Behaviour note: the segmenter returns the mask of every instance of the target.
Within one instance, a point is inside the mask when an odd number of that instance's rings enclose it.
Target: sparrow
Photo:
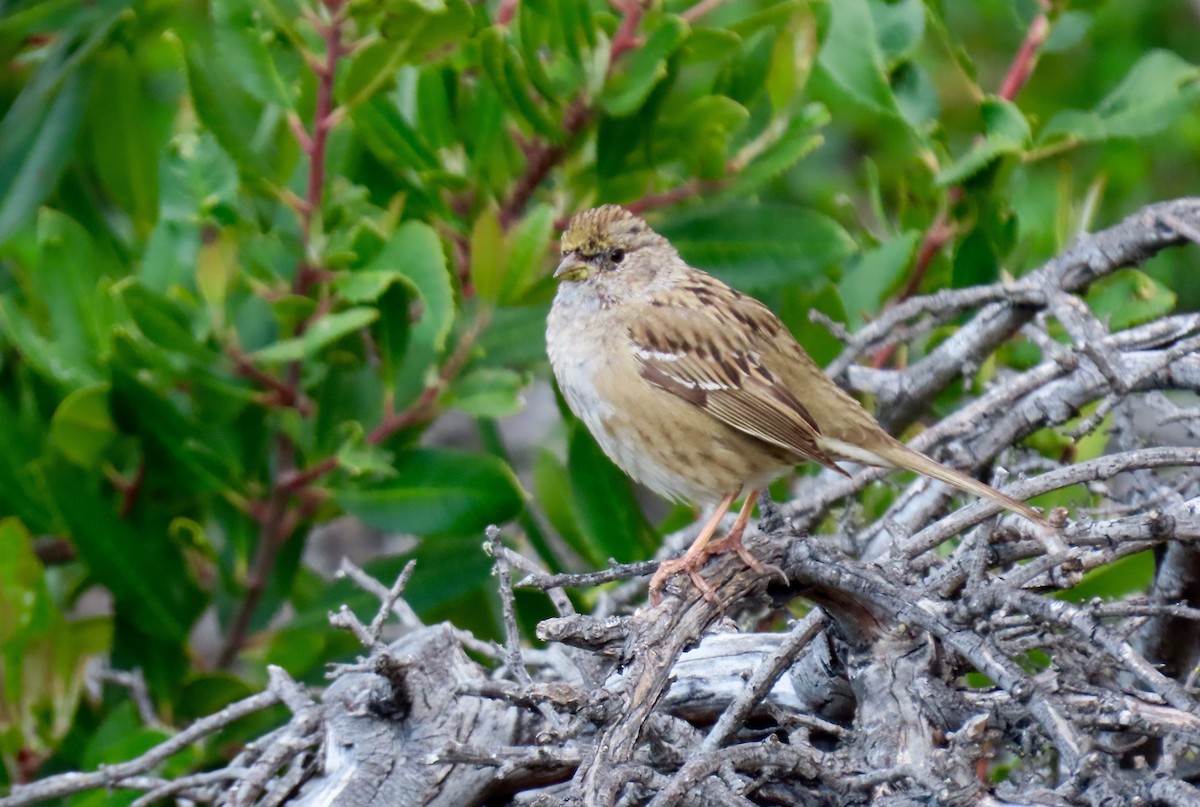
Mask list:
[[[665,580],[683,570],[707,598],[716,602],[715,592],[698,572],[711,554],[733,550],[756,571],[768,570],[741,543],[759,491],[801,463],[811,461],[845,474],[838,461],[914,471],[997,503],[1041,526],[1049,526],[1036,510],[985,483],[931,459],[889,435],[857,401],[832,381],[802,348],[785,325],[764,304],[685,262],[668,240],[651,229],[643,219],[618,205],[605,205],[573,215],[560,239],[562,259],[553,276],[559,283],[547,323],[547,350],[553,373],[570,409],[587,427],[607,456],[629,476],[665,497],[716,505],[691,546],[681,557],[663,562],[650,581],[651,600],[658,603]],[[741,496],[746,499],[724,540],[712,542],[722,517]]]

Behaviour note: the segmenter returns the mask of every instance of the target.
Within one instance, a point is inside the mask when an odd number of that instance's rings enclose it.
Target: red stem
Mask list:
[[[276,485],[261,516],[261,525],[258,551],[247,579],[246,592],[231,622],[226,639],[217,660],[217,668],[222,669],[230,666],[245,643],[253,616],[260,601],[278,553],[290,534],[284,530],[288,505],[288,496]],[[278,462],[281,468],[294,466],[294,448],[290,440],[281,434],[277,441]]]
[[[510,24],[516,13],[519,4],[519,0],[502,0],[497,10],[496,17],[497,24],[506,26]]]
[[[403,410],[386,415],[381,421],[366,437],[368,444],[379,445],[401,430],[425,421],[431,417],[439,396],[462,369],[469,357],[476,340],[486,325],[486,317],[481,315],[460,340],[453,353],[446,361],[435,380],[429,383],[415,400]],[[337,468],[337,457],[330,456],[301,471],[292,473],[279,479],[276,489],[286,495],[300,492],[318,479]]]
[[[553,168],[561,162],[568,152],[567,142],[587,124],[591,117],[591,110],[581,101],[577,101],[566,110],[563,122],[564,144],[549,144],[543,143],[532,146],[528,153],[525,171],[515,184],[509,198],[501,207],[499,214],[499,222],[506,231],[521,215],[538,187],[545,179]]]
[[[308,256],[313,226],[321,214],[326,165],[326,151],[329,131],[340,118],[334,109],[333,92],[338,60],[346,52],[342,41],[344,0],[321,0],[331,16],[329,21],[311,20],[325,44],[324,61],[309,60],[318,80],[311,137],[297,134],[297,141],[308,157],[310,166],[305,197],[298,209],[304,253],[291,286],[295,294],[307,296],[325,274],[308,263]],[[296,476],[296,449],[289,437],[281,431],[277,438],[275,480],[265,503],[251,503],[248,512],[260,522],[259,546],[246,583],[246,591],[232,620],[217,663],[221,669],[232,664],[246,640],[254,614],[260,602],[279,551],[295,531],[301,520],[291,507],[292,490],[283,482]],[[249,364],[248,359],[239,364],[237,352],[231,354],[242,373],[263,384],[282,400],[291,399],[301,415],[301,364],[295,361],[288,366],[285,380],[276,379]],[[301,334],[307,326],[308,319],[296,325],[293,336]],[[321,312],[330,301],[320,300],[316,311]]]
[[[1006,100],[1013,100],[1028,80],[1036,64],[1039,50],[1044,43],[1050,30],[1049,20],[1044,9],[1032,22],[1022,43],[1002,83],[998,95]],[[1043,9],[1047,8],[1048,2],[1043,0],[1042,5]]]
[[[643,7],[642,0],[626,0],[622,8],[623,15],[621,23],[613,38],[610,47],[610,67],[626,52],[638,46],[639,42],[636,32],[643,14]]]
[[[343,0],[326,0],[325,4],[331,14],[331,22],[317,26],[325,46],[324,62],[314,68],[318,78],[318,83],[311,143],[308,152],[310,167],[305,198],[305,205],[300,211],[302,227],[302,237],[307,248],[312,235],[311,229],[322,208],[326,163],[326,152],[329,132],[334,122],[333,97],[334,79],[338,60],[343,54],[341,9]],[[301,295],[307,295],[315,279],[313,270],[305,259],[299,266],[293,285],[294,293]]]

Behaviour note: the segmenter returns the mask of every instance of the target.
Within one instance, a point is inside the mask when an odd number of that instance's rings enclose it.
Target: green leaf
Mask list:
[[[230,286],[241,271],[238,256],[238,240],[231,228],[216,229],[210,227],[204,231],[196,262],[196,285],[210,312],[212,329],[218,332],[222,330],[226,300]]]
[[[586,2],[574,2],[570,0],[548,0],[558,7],[554,18],[561,31],[563,40],[571,60],[578,65],[583,65],[588,58],[584,49],[596,47],[598,24],[593,20],[590,4]]]
[[[875,30],[875,23],[867,0],[840,0],[830,4],[830,22],[817,62],[833,82],[845,91],[849,100],[877,114],[900,118],[898,107],[887,78],[883,54],[880,50]]]
[[[459,147],[459,139],[455,127],[454,114],[451,108],[450,88],[455,86],[458,76],[450,70],[427,67],[418,71],[417,86],[416,113],[414,120],[420,121],[421,134],[432,147],[438,149],[451,149]]]
[[[584,562],[595,569],[605,564],[606,559],[598,546],[587,540],[580,528],[578,514],[573,503],[570,475],[565,465],[548,448],[540,447],[535,458],[533,480],[537,503],[559,536]]]
[[[836,322],[847,322],[848,318],[837,289],[832,283],[826,282],[815,289],[798,286],[791,286],[783,290],[781,302],[778,313],[800,343],[818,365],[824,366],[840,354],[844,346],[840,340],[828,331],[823,324],[812,321],[810,314],[812,310],[817,310]]]
[[[1089,32],[1093,23],[1094,15],[1088,12],[1071,10],[1059,14],[1052,25],[1050,32],[1041,49],[1041,53],[1060,53],[1068,50],[1083,41]]]
[[[607,113],[617,117],[629,115],[642,106],[654,88],[667,74],[667,59],[684,44],[690,33],[689,25],[680,17],[666,14],[659,25],[652,32],[643,32],[645,40],[641,47],[627,54],[622,62],[623,68],[613,74],[598,99],[598,103]]]
[[[664,223],[657,228],[678,250],[689,263],[718,275],[724,280],[745,291],[764,290],[812,279],[853,253],[856,247],[849,235],[832,219],[809,209],[779,204],[741,205],[702,210]]]
[[[106,384],[77,389],[66,396],[56,409],[52,417],[50,434],[51,442],[73,463],[87,469],[98,467],[106,449],[116,436],[116,429],[109,411],[108,400],[109,388]]]
[[[350,334],[360,330],[379,318],[378,310],[368,307],[357,307],[340,312],[325,315],[310,324],[301,336],[280,341],[254,352],[251,357],[256,361],[266,364],[276,364],[314,357],[326,346]]]
[[[494,595],[493,562],[482,550],[482,537],[477,534],[464,536],[439,536],[435,539],[420,541],[411,556],[423,573],[414,575],[405,591],[405,598],[422,617],[434,622],[447,619],[453,613],[455,625],[472,624],[477,631],[482,624],[492,623],[487,627],[494,632],[495,617],[491,615],[490,597]],[[371,564],[366,569],[378,579],[395,579],[407,558],[389,558]],[[378,608],[377,604],[366,607]]]
[[[220,216],[222,212],[236,209],[239,186],[236,164],[210,133],[193,131],[179,134],[170,142],[162,165],[161,188],[161,220],[190,224],[202,223],[211,216]]]
[[[752,13],[729,26],[728,30],[736,34],[744,40],[748,40],[755,34],[777,28],[786,24],[796,11],[802,9],[805,4],[798,0],[780,0]]]
[[[1056,593],[1056,598],[1071,602],[1087,603],[1098,597],[1115,602],[1130,596],[1145,593],[1155,578],[1157,565],[1154,552],[1146,550],[1122,557],[1111,563],[1087,571],[1073,588]]]
[[[104,721],[87,736],[82,766],[86,769],[94,769],[106,764],[115,764],[139,756],[166,739],[168,735],[164,731],[146,728],[142,723],[132,702],[127,701],[106,714]],[[107,797],[104,803],[112,803]]]
[[[510,369],[480,367],[467,372],[453,385],[449,405],[473,417],[492,418],[508,417],[522,410],[525,403],[521,393],[526,384],[526,377]]]
[[[410,290],[415,297],[416,290],[411,281],[395,270],[359,270],[341,273],[334,281],[332,285],[340,299],[351,304],[374,303],[394,284],[402,286]]]
[[[425,0],[393,0],[384,6],[384,17],[380,27],[381,34],[402,54],[403,62],[415,63],[444,50],[449,50],[448,45],[462,42],[472,33],[474,13],[469,0],[440,0],[436,3]]]
[[[104,275],[112,269],[105,254],[79,223],[56,211],[44,208],[39,215],[37,225],[38,260],[40,268],[29,280],[32,292],[46,309],[49,319],[47,334],[53,341],[53,351],[58,361],[67,356],[75,367],[98,369],[106,352],[116,317],[106,292],[109,281]]]
[[[16,518],[7,517],[0,520],[0,658],[5,662],[1,667],[18,675],[21,667],[19,654],[29,640],[45,633],[55,621],[56,611],[47,589],[42,565],[34,554],[33,539],[23,524]],[[9,694],[0,689],[0,697]]]
[[[393,104],[385,96],[375,96],[351,111],[351,119],[372,152],[385,163],[401,170],[418,169],[431,169],[438,166],[437,158],[433,151],[423,140],[421,136],[400,114]]]
[[[1000,268],[1000,257],[996,246],[983,227],[976,227],[963,239],[956,249],[952,269],[952,288],[964,288],[994,282],[998,279]]]
[[[504,305],[510,305],[518,301],[542,272],[546,256],[553,234],[554,211],[548,204],[538,204],[529,209],[524,218],[512,228],[509,234],[508,266],[504,274],[498,300]]]
[[[196,264],[201,245],[201,226],[193,222],[181,222],[160,218],[149,237],[136,276],[146,287],[158,292],[164,292],[173,285],[186,286]]]
[[[201,29],[197,36],[176,37],[186,66],[192,106],[200,120],[224,150],[251,176],[262,176],[269,173],[269,168],[252,146],[257,140],[261,111],[260,102],[243,89],[237,76],[232,75],[226,64],[217,56],[212,34]]]
[[[65,79],[44,108],[29,110],[23,101],[38,88],[38,84],[30,83],[10,108],[0,125],[0,243],[6,241],[17,227],[24,223],[37,207],[53,190],[68,160],[85,111],[91,77],[84,71],[73,71]]]
[[[543,363],[546,357],[544,337],[549,305],[547,301],[534,304],[499,308],[493,312],[490,324],[479,341],[479,346],[483,349],[486,363],[490,366],[519,367],[529,367]]]
[[[1019,154],[1029,145],[1031,137],[1029,123],[1015,104],[998,97],[988,97],[981,105],[984,128],[983,138],[977,140],[967,153],[953,163],[938,172],[935,180],[939,185],[948,186],[958,184],[976,174],[1000,156],[1008,154]]]
[[[681,56],[684,63],[691,63],[715,61],[722,61],[734,55],[743,42],[743,38],[733,31],[714,28],[695,28],[681,50]]]
[[[843,306],[855,324],[861,324],[877,313],[888,296],[900,282],[911,262],[920,234],[916,231],[908,231],[861,255],[849,265],[837,287]]]
[[[493,205],[483,211],[476,220],[472,228],[470,244],[470,268],[472,283],[480,299],[486,302],[495,303],[499,298],[501,289],[504,285],[507,263],[505,238],[500,225],[497,210]]]
[[[69,354],[62,345],[39,334],[34,325],[17,306],[14,301],[5,296],[0,296],[0,332],[8,342],[12,344],[32,369],[44,378],[69,389],[79,387],[99,380],[99,374],[87,363]]]
[[[205,599],[189,573],[180,550],[167,536],[165,526],[141,524],[135,519],[122,519],[117,516],[114,504],[99,495],[95,475],[58,462],[48,470],[46,481],[54,491],[60,517],[70,530],[70,537],[91,574],[113,594],[119,614],[153,637],[178,641],[184,640]]]
[[[824,141],[822,136],[814,131],[829,122],[829,110],[818,104],[812,104],[790,116],[785,130],[747,166],[733,176],[727,192],[718,196],[733,198],[744,197],[765,183],[781,175],[821,145]]]
[[[1087,302],[1098,317],[1107,321],[1110,329],[1114,331],[1126,329],[1170,313],[1175,308],[1176,294],[1143,272],[1133,269],[1122,269],[1100,280],[1089,288]]]
[[[554,142],[562,141],[563,133],[560,125],[529,92],[530,82],[520,55],[510,40],[510,34],[506,26],[493,26],[480,33],[479,40],[482,64],[485,72],[509,110],[527,123],[538,133]]]
[[[372,475],[378,477],[393,477],[397,474],[393,464],[393,453],[379,446],[366,442],[361,425],[354,422],[343,424],[343,431],[351,431],[350,435],[336,451],[337,466],[352,476]]]
[[[676,124],[683,135],[683,159],[691,172],[702,178],[717,178],[725,174],[730,142],[735,134],[744,126],[749,117],[749,112],[742,105],[730,98],[718,95],[708,95],[693,101],[679,115]]]
[[[395,81],[397,69],[402,61],[403,51],[397,48],[393,42],[383,39],[377,39],[356,50],[345,69],[339,70],[336,78],[335,97],[350,112],[369,99],[379,99],[383,97],[383,91]]]
[[[122,46],[106,50],[97,60],[95,80],[104,90],[91,100],[87,126],[94,164],[107,189],[131,217],[141,238],[149,233],[157,219],[159,186],[158,155],[168,132],[158,133],[150,120],[151,102],[131,55]],[[129,121],[138,121],[138,125],[129,125]]]
[[[121,297],[134,322],[145,337],[155,344],[168,350],[195,357],[212,357],[212,352],[199,343],[193,332],[188,315],[172,300],[137,283],[129,283],[121,288]]]
[[[1194,111],[1200,95],[1200,68],[1167,51],[1155,50],[1142,57],[1132,68],[1119,85],[1091,111],[1065,110],[1053,116],[1039,136],[1039,144],[1066,138],[1082,141],[1096,141],[1117,137],[1144,137],[1158,133],[1185,114]]]
[[[410,280],[420,296],[418,317],[407,331],[407,349],[395,374],[396,405],[401,408],[420,394],[444,349],[454,318],[454,295],[442,245],[432,228],[420,222],[410,221],[402,224],[367,268],[371,270],[390,270],[399,272]]]
[[[799,89],[807,80],[812,67],[812,49],[816,39],[815,22],[811,12],[797,13],[776,36],[770,59],[766,82],[768,94],[773,111],[777,114],[784,114],[792,105]]]
[[[391,285],[375,303],[381,315],[372,329],[380,354],[379,374],[386,391],[385,396],[394,400],[394,391],[398,388],[398,375],[405,370],[405,359],[411,334],[411,321],[412,313],[420,296],[415,284],[405,277],[404,282]]]
[[[536,24],[538,21],[535,15],[524,13],[519,8],[515,23],[521,60],[527,72],[531,84],[541,97],[553,105],[558,105],[565,94],[554,82],[547,72],[542,60],[543,40],[537,36],[537,29],[543,27]]]
[[[254,689],[251,684],[231,672],[193,672],[192,676],[181,686],[177,703],[179,711],[175,714],[179,720],[190,722],[218,711],[236,701],[254,694]]]
[[[76,710],[81,699],[87,661],[110,652],[111,643],[111,621],[107,617],[73,618],[69,623],[63,617],[48,586],[43,565],[34,552],[34,539],[24,524],[14,518],[0,519],[0,709],[5,716],[3,737],[6,748],[46,749],[56,747],[68,733],[78,729]]]
[[[86,31],[101,25],[121,11],[134,4],[134,0],[102,0],[92,3],[82,4],[74,0],[58,0],[40,1],[34,0],[30,2],[13,3],[5,9],[4,15],[0,17],[0,42],[7,44],[7,40],[22,41],[34,34],[50,32],[56,33]]]
[[[262,27],[260,21],[262,17],[257,0],[214,0],[212,7],[216,53],[248,93],[263,102],[289,108],[293,106],[295,93],[288,87],[281,75],[268,46],[269,38],[275,33]]]
[[[925,3],[921,0],[901,0],[889,3],[881,0],[871,0],[870,9],[875,25],[877,42],[885,63],[894,64],[910,57],[924,38],[925,18]]]
[[[638,505],[630,480],[601,450],[597,443],[581,423],[574,423],[568,449],[568,464],[573,508],[579,515],[580,527],[601,557],[627,562],[647,557],[659,542]]]
[[[915,130],[924,131],[934,128],[941,111],[937,88],[927,70],[921,65],[911,60],[898,66],[892,76],[893,90],[902,115]]]
[[[495,457],[443,450],[418,449],[400,453],[395,463],[396,478],[379,483],[352,487],[347,485],[332,490],[334,501],[347,512],[380,529],[419,535],[481,533],[487,525],[506,522],[515,516],[522,506],[522,494],[515,476],[506,464]]]
[[[111,398],[114,418],[124,432],[138,435],[155,455],[170,458],[173,477],[180,474],[179,483],[188,487],[190,493],[236,489],[240,479],[235,456],[225,442],[230,433],[203,427],[189,413],[185,415],[167,393],[152,386],[155,380],[166,387],[171,380],[157,379],[145,370],[146,358],[139,350],[139,344],[123,334],[116,339],[112,369],[113,392]]]

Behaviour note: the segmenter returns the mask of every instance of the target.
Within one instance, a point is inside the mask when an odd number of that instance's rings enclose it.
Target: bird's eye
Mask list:
[[[625,251],[621,249],[614,249],[610,252],[609,259],[614,264],[618,264],[622,262],[625,256]]]

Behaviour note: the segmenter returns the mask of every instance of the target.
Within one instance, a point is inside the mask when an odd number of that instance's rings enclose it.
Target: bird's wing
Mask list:
[[[771,364],[787,361],[791,349],[800,350],[780,320],[758,301],[736,292],[699,306],[679,294],[694,294],[704,286],[663,294],[650,301],[654,314],[634,319],[628,332],[639,372],[646,381],[686,401],[733,428],[796,454],[799,459],[808,459],[837,469],[832,458],[816,444],[821,430],[813,417],[771,369]]]

